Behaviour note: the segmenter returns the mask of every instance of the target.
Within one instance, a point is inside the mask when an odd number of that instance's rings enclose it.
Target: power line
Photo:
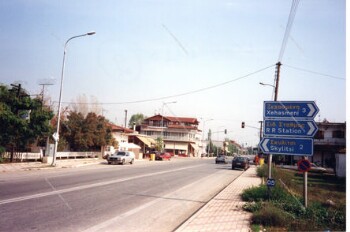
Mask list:
[[[242,76],[228,81],[224,82],[211,86],[199,89],[186,92],[174,95],[167,96],[163,97],[154,98],[143,100],[130,101],[120,102],[100,103],[75,103],[73,104],[94,104],[109,105],[128,104],[141,103],[146,102],[157,101],[172,98],[188,95],[196,93],[201,92],[215,88],[226,85],[239,80],[252,76],[256,74],[274,66],[276,65],[269,65],[269,66],[262,68],[258,70]],[[69,104],[74,102],[63,102],[61,103]]]
[[[319,75],[335,79],[341,80],[345,80],[345,78],[335,76],[327,74],[324,74],[322,73],[309,70],[297,67],[295,67],[288,65],[284,64],[284,66],[297,70],[310,73]]]
[[[294,20],[296,13],[299,2],[299,0],[293,0],[288,20],[287,25],[283,39],[281,49],[279,54],[278,61],[281,62],[285,51],[286,46],[290,33]]]

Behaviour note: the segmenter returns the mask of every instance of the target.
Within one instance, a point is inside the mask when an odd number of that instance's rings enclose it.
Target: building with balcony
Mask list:
[[[312,162],[317,163],[321,166],[326,167],[333,168],[337,173],[342,169],[346,169],[339,166],[346,164],[340,160],[345,160],[346,148],[346,123],[333,123],[326,121],[323,122],[317,123],[318,127],[318,131],[314,138],[314,155],[310,159]]]
[[[184,156],[200,156],[200,142],[201,132],[198,128],[199,122],[196,118],[188,118],[182,117],[164,116],[159,114],[145,119],[139,128],[140,133],[151,137],[156,140],[158,138],[162,138],[164,144],[164,148],[165,152],[169,152],[175,155]]]

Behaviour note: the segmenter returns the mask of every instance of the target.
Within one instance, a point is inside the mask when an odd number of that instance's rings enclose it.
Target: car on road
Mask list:
[[[225,163],[226,165],[227,161],[227,157],[224,155],[218,155],[215,160],[215,162],[216,164],[221,163]]]
[[[129,151],[118,151],[111,155],[107,158],[108,164],[121,164],[123,165],[127,163],[133,164],[135,159],[135,154],[133,152]]]
[[[165,152],[161,153],[156,153],[155,158],[155,160],[159,160],[161,161],[166,160],[170,161],[171,157],[172,157],[171,153]]]
[[[239,156],[237,156],[233,158],[232,163],[232,170],[237,169],[235,168],[239,168],[242,169],[247,170],[250,166],[248,158]]]

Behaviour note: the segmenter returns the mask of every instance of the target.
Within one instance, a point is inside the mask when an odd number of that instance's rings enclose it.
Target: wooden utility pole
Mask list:
[[[279,63],[276,63],[276,69],[275,73],[276,77],[275,76],[274,95],[274,101],[277,101],[278,97],[279,77],[280,79],[280,66],[282,65],[281,62],[277,62]],[[272,160],[272,154],[269,154],[268,157],[268,177],[271,178]]]
[[[127,125],[127,110],[125,110],[125,122],[124,126],[126,129]]]

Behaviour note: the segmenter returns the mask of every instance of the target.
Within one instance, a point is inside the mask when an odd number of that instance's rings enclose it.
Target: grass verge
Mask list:
[[[267,187],[263,185],[245,190],[242,195],[243,200],[247,201],[244,207],[244,209],[253,213],[253,224],[252,229],[257,228],[261,231],[261,226],[268,231],[323,231],[327,230],[336,231],[345,231],[346,219],[346,208],[345,204],[346,200],[345,183],[345,179],[339,179],[334,176],[317,174],[309,174],[308,181],[308,207],[304,208],[303,189],[303,175],[297,172],[276,168],[272,168],[272,175],[276,181],[276,186],[269,191]],[[268,170],[266,166],[257,168],[257,174],[266,180]]]

